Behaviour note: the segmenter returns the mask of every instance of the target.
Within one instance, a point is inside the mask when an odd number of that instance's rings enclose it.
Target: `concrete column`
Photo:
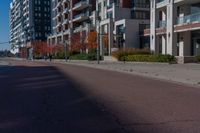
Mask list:
[[[103,43],[103,37],[102,36],[104,25],[102,25],[101,24],[99,33],[100,35],[100,40],[99,38],[100,42],[100,54],[101,56],[104,55],[104,51],[103,48],[104,50],[103,46],[104,48]]]
[[[114,28],[113,30],[114,24],[112,20],[111,20],[108,26],[108,32],[109,36],[108,34],[109,38],[109,55],[111,55],[111,49],[113,46],[113,39],[114,37],[113,32]]]
[[[166,10],[162,10],[162,21],[166,21],[166,16],[167,18],[166,14]]]
[[[177,36],[175,32],[174,34],[174,24],[176,23],[177,13],[176,15],[177,11],[177,8],[175,4],[174,6],[174,0],[170,0],[172,1],[167,5],[167,35],[166,33],[167,37],[167,54],[174,55],[178,54],[177,53],[176,46],[177,40]]]
[[[55,36],[55,44],[58,44],[58,38],[59,37]]]
[[[166,45],[167,47],[166,42],[166,36],[164,34],[162,37],[162,54],[164,54],[165,56],[166,52]]]
[[[64,45],[64,35],[62,33],[61,37],[61,41]]]
[[[156,53],[157,49],[156,51],[156,42],[157,44],[156,39],[156,27],[158,20],[158,16],[157,18],[158,12],[156,10],[156,0],[151,0],[151,10],[150,14],[151,12],[150,23],[151,23],[150,30],[150,34],[151,32],[150,37],[150,50],[154,53]]]

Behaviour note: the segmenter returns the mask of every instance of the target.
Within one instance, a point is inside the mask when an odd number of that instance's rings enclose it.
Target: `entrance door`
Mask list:
[[[195,38],[194,41],[194,54],[195,56],[200,55],[200,38]]]

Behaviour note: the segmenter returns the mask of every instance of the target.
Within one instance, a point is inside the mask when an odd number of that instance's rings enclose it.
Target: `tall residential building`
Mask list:
[[[116,50],[120,48],[140,48],[149,47],[149,37],[145,37],[139,34],[142,31],[150,25],[150,1],[148,0],[97,0],[96,6],[98,14],[97,13],[98,19],[98,24],[97,29],[100,34],[100,50],[101,55],[111,55],[112,51]],[[105,44],[104,37],[108,35],[108,44],[109,45]]]
[[[64,44],[71,45],[71,41],[74,35],[75,35],[79,36],[83,41],[90,30],[95,30],[95,9],[96,1],[94,0],[52,0],[52,33],[48,38],[48,43],[51,44]]]
[[[151,0],[151,25],[150,30],[146,29],[145,34],[146,36],[150,35],[150,41],[151,49],[154,53],[161,54],[168,54],[172,55],[177,56],[179,62],[181,63],[193,61],[193,57],[197,55],[200,55],[200,1],[198,0]]]
[[[29,54],[31,54],[31,42],[34,41],[46,41],[47,37],[51,32],[51,0],[13,0],[10,5],[10,42],[13,48],[16,49],[25,48],[23,47],[29,48],[30,52]]]

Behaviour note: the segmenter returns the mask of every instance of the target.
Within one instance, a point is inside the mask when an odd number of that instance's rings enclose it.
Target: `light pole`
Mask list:
[[[100,30],[100,23],[101,19],[98,13],[98,10],[96,14],[97,14],[97,20],[96,18],[98,25],[98,29],[97,42],[97,63],[100,64],[100,33],[101,35]]]

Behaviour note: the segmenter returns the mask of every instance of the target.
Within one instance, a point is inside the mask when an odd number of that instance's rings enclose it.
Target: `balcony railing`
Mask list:
[[[75,4],[74,7],[75,8],[80,7],[80,6],[89,4],[88,0],[81,0],[81,1]]]
[[[109,9],[113,8],[113,3],[108,5],[107,4],[107,9]]]
[[[157,3],[164,2],[166,0],[158,0]]]
[[[166,28],[167,23],[165,22],[167,21],[159,21],[158,26],[158,28]]]
[[[77,19],[83,17],[89,17],[89,13],[81,13],[79,14],[74,16],[74,19]]]
[[[183,24],[187,23],[200,22],[200,13],[195,13],[197,14],[193,14],[181,17],[177,18],[177,24]]]

